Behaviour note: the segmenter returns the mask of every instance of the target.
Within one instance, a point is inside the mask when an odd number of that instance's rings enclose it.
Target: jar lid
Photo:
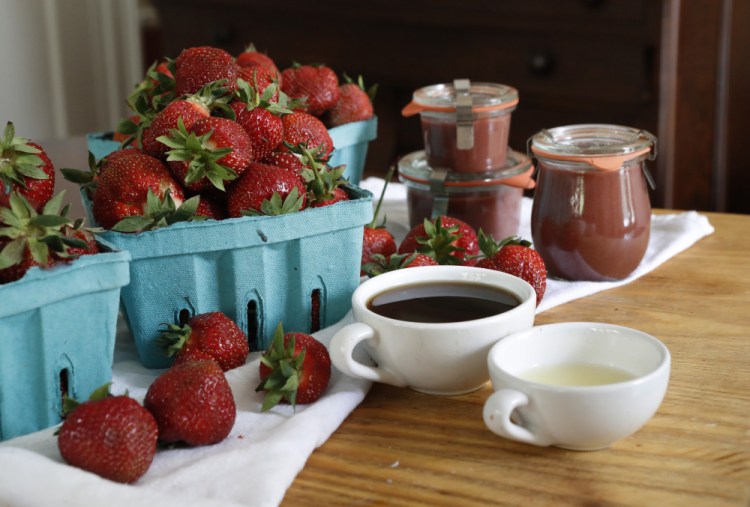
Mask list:
[[[501,169],[494,171],[479,173],[459,173],[441,168],[432,168],[427,162],[425,151],[421,150],[412,153],[401,158],[398,163],[399,177],[407,186],[416,186],[431,190],[435,193],[453,193],[483,191],[491,191],[503,186],[510,186],[519,188],[530,189],[535,187],[535,181],[532,177],[534,172],[534,167],[530,158],[519,152],[508,150],[505,166]]]
[[[467,94],[470,99],[471,111],[476,112],[494,111],[513,108],[518,104],[518,91],[513,87],[501,84],[480,82],[473,83],[466,80],[456,80],[452,83],[445,83],[427,86],[416,90],[413,94],[412,100],[402,111],[402,116],[410,116],[424,111],[455,112]]]
[[[618,170],[626,162],[651,152],[649,159],[653,160],[656,155],[656,137],[644,130],[624,126],[604,124],[581,124],[545,129],[532,136],[528,141],[528,153],[539,158],[585,163],[599,170]]]

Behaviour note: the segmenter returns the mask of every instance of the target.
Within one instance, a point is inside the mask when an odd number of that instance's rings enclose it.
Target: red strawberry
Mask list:
[[[410,253],[414,251],[427,254],[435,259],[440,264],[456,264],[473,265],[477,262],[475,258],[479,251],[477,234],[472,227],[459,219],[447,216],[441,216],[431,221],[426,219],[423,223],[413,228],[405,237],[398,249],[398,253]]]
[[[373,227],[371,223],[370,225],[364,227],[361,263],[362,268],[361,275],[365,274],[364,266],[374,261],[374,256],[378,254],[388,258],[392,254],[396,253],[397,249],[395,240],[390,232],[383,226],[377,226]]]
[[[390,166],[385,176],[384,186],[381,191],[371,223],[364,226],[360,276],[367,274],[363,267],[370,263],[375,261],[374,256],[379,254],[385,258],[397,252],[397,246],[393,236],[385,227],[385,220],[378,225],[378,218],[388,184],[390,183],[396,168],[394,164]]]
[[[11,193],[16,192],[23,196],[37,211],[41,211],[45,203],[50,200],[53,194],[55,182],[55,169],[49,157],[39,145],[24,138],[16,137],[13,123],[8,122],[4,132],[4,136],[0,141],[0,206],[7,207]]]
[[[175,355],[175,364],[196,359],[213,359],[220,365],[223,372],[244,365],[249,352],[249,343],[247,337],[234,321],[221,312],[211,312],[193,316],[186,324],[182,325],[169,324],[162,332],[159,343],[167,352],[169,356]]]
[[[330,191],[330,197],[317,199],[311,202],[309,206],[311,208],[317,208],[327,206],[334,204],[338,202],[349,200],[349,196],[344,189],[340,187],[337,187]]]
[[[209,117],[210,113],[209,109],[203,102],[190,98],[180,99],[171,102],[155,116],[150,125],[144,129],[141,138],[141,146],[143,152],[157,158],[161,158],[168,150],[168,146],[158,141],[159,137],[168,135],[170,131],[177,128],[177,121],[181,118],[186,129],[190,129],[194,123],[200,119]]]
[[[300,155],[300,162],[306,166],[299,174],[305,184],[307,191],[307,207],[320,207],[330,205],[340,201],[349,199],[348,194],[340,187],[348,182],[342,177],[345,170],[345,165],[332,168],[321,159],[318,150],[312,151],[303,145],[288,148],[294,153]]]
[[[200,198],[200,202],[196,211],[195,215],[201,217],[205,217],[210,219],[219,220],[226,218],[226,213],[225,206],[217,200],[201,194]]]
[[[538,307],[546,291],[546,279],[547,275],[545,263],[537,251],[531,248],[531,242],[515,236],[511,236],[500,241],[496,242],[492,236],[487,236],[480,230],[479,239],[479,245],[485,256],[477,262],[475,266],[504,272],[518,277],[529,283],[534,289],[537,295],[536,302]]]
[[[331,363],[328,351],[324,345],[308,334],[297,332],[284,333],[281,322],[277,328],[271,345],[261,358],[260,369],[261,382],[255,391],[266,391],[262,406],[262,411],[267,411],[283,400],[293,405],[311,403],[319,399],[328,386],[331,374]]]
[[[223,191],[227,182],[231,182],[244,172],[253,158],[251,139],[245,130],[235,121],[218,117],[209,117],[198,120],[187,131],[178,120],[178,128],[171,130],[169,136],[162,136],[157,139],[171,149],[167,153],[167,159],[170,169],[180,183],[190,192],[200,192],[215,187]]]
[[[278,68],[273,59],[266,54],[257,51],[254,45],[250,44],[243,52],[238,55],[235,61],[238,66],[245,68],[260,68],[264,70],[277,80],[279,80],[281,75]]]
[[[324,123],[329,127],[334,127],[348,123],[367,120],[374,116],[373,103],[374,96],[378,85],[374,85],[369,91],[365,89],[362,77],[360,75],[357,83],[354,82],[346,75],[347,83],[340,86],[340,91],[339,98],[335,105],[327,112],[324,118]]]
[[[236,408],[231,389],[219,364],[212,360],[198,360],[176,364],[156,378],[147,391],[143,405],[154,415],[159,429],[159,440],[166,443],[181,442],[194,446],[215,444],[225,439],[234,425],[236,417]]]
[[[7,283],[20,279],[31,267],[38,266],[44,268],[49,267],[58,262],[77,257],[82,250],[88,248],[87,242],[67,232],[68,228],[79,227],[81,224],[75,224],[61,211],[64,192],[61,192],[47,202],[42,210],[42,214],[38,214],[28,201],[16,193],[11,194],[9,207],[0,207],[0,283]]]
[[[279,95],[278,86],[274,82],[274,74],[264,68],[258,67],[237,67],[237,78],[243,80],[250,87],[258,93],[263,95],[273,85],[269,98],[272,103],[278,101]],[[241,85],[238,81],[238,87]]]
[[[411,255],[402,260],[401,264],[401,268],[411,268],[425,266],[431,266],[438,265],[437,261],[428,255],[417,252],[415,252]]]
[[[298,211],[304,208],[306,203],[306,194],[304,186],[301,181],[292,171],[276,166],[257,163],[252,163],[235,184],[229,189],[227,206],[229,217],[240,217],[247,213],[254,214],[279,214]]]
[[[129,396],[109,396],[107,385],[95,391],[87,401],[77,405],[73,402],[65,404],[74,407],[67,415],[59,431],[57,444],[61,455],[68,464],[96,474],[110,480],[123,483],[133,483],[143,476],[150,466],[156,453],[158,430],[156,422],[151,413]]]
[[[53,257],[57,260],[67,260],[76,258],[82,255],[91,255],[99,252],[100,248],[93,233],[88,229],[83,227],[81,223],[77,223],[73,225],[64,225],[62,231],[65,237],[77,239],[83,242],[87,246],[69,247],[67,250],[67,257],[61,257],[53,252]]]
[[[206,46],[201,46],[184,49],[175,61],[175,71],[176,92],[178,96],[194,93],[201,89],[204,85],[221,80],[226,80],[225,85],[232,90],[236,88],[236,69],[233,57],[223,49]]]
[[[319,116],[335,105],[340,95],[338,78],[333,70],[326,66],[301,65],[296,64],[282,72],[282,91],[293,98],[305,98],[305,109],[310,115]]]
[[[302,172],[306,167],[301,161],[299,156],[293,153],[287,151],[283,152],[279,151],[274,151],[267,155],[261,162],[268,165],[275,165],[287,169],[300,176]]]
[[[259,161],[263,159],[282,143],[284,131],[283,123],[280,115],[293,112],[286,107],[286,97],[282,96],[280,101],[273,103],[272,99],[277,90],[276,84],[272,84],[261,94],[252,88],[240,83],[240,98],[229,105],[235,113],[236,121],[247,131],[252,143],[254,160]]]
[[[182,189],[167,168],[160,160],[145,154],[136,152],[127,156],[123,156],[108,161],[106,171],[101,171],[93,200],[92,210],[98,224],[107,229],[112,229],[119,222],[127,217],[144,215],[147,209],[149,189],[158,199],[164,199],[168,191],[177,206],[181,205],[184,198]]]
[[[122,143],[126,141],[131,137],[132,133],[137,132],[138,126],[141,120],[142,116],[138,114],[134,114],[129,116],[125,123],[121,122],[117,129],[112,136],[112,140],[117,142]],[[122,128],[121,126],[126,124],[130,126],[127,128]]]
[[[294,146],[303,145],[312,150],[323,145],[323,150],[320,157],[323,160],[327,160],[333,150],[333,142],[324,124],[317,118],[307,113],[298,111],[287,115],[282,118],[284,130],[284,144]],[[283,147],[279,150],[284,151]]]
[[[136,117],[121,121],[118,127],[118,134],[126,138],[138,132],[137,124],[144,118],[151,118],[177,97],[175,89],[176,85],[173,72],[174,61],[170,59],[165,59],[160,62],[154,62],[147,70],[144,79],[136,85],[127,99],[127,103],[131,110],[137,113]]]
[[[410,254],[401,254],[395,253],[388,256],[380,254],[374,254],[369,262],[363,265],[362,270],[370,277],[374,277],[383,273],[408,268],[412,268],[424,266],[431,266],[438,265],[437,261],[428,255],[417,252],[413,252]]]

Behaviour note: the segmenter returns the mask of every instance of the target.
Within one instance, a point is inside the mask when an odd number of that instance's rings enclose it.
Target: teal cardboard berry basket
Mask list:
[[[111,380],[114,349],[121,288],[128,284],[130,254],[102,244],[112,250],[94,255],[85,255],[70,263],[48,269],[32,268],[19,280],[0,286],[0,441],[47,428],[61,422],[62,398],[64,392],[78,400],[86,400],[93,390]]]
[[[164,323],[183,322],[195,313],[221,311],[237,323],[247,335],[252,350],[265,350],[270,343],[274,330],[281,321],[286,331],[312,332],[336,323],[351,309],[351,294],[359,283],[363,227],[372,220],[372,194],[352,185],[348,189],[351,200],[280,216],[260,216],[178,223],[156,230],[133,234],[105,231],[97,235],[132,255],[130,284],[122,290],[122,305],[141,363],[148,368],[167,368],[172,361],[156,343]]]
[[[328,164],[332,166],[346,165],[344,176],[351,183],[356,185],[361,181],[364,169],[369,143],[377,137],[377,116],[369,120],[346,124],[329,130],[335,149]],[[112,133],[95,133],[87,136],[89,150],[93,153],[97,160],[116,150],[120,144],[116,141],[112,141]]]

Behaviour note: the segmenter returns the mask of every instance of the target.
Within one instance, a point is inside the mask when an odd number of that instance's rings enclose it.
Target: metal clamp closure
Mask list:
[[[449,199],[445,187],[445,182],[449,172],[449,170],[445,168],[432,168],[429,180],[430,191],[433,196],[433,203],[431,213],[431,218],[433,219],[447,214]]]
[[[474,143],[473,99],[470,90],[471,84],[469,79],[457,79],[453,81],[456,94],[456,145],[458,149],[464,150],[473,149]]]

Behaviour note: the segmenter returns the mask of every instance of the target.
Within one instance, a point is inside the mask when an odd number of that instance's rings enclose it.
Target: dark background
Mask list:
[[[273,58],[281,69],[293,63],[326,63],[339,74],[363,75],[367,84],[380,84],[374,110],[379,118],[378,138],[370,144],[365,176],[381,176],[397,157],[422,148],[418,117],[404,118],[399,114],[416,88],[459,78],[508,84],[519,89],[520,103],[512,117],[510,147],[525,152],[528,137],[543,128],[576,123],[613,123],[646,129],[658,137],[658,159],[650,166],[658,185],[651,198],[655,207],[750,213],[750,158],[743,148],[744,122],[750,115],[750,38],[745,27],[750,26],[750,2],[743,0],[433,0],[347,2],[338,0],[268,2],[252,0],[151,0],[159,14],[159,23],[145,33],[146,63],[163,56],[176,57],[183,48],[202,44],[221,47],[236,55],[250,42]]]

